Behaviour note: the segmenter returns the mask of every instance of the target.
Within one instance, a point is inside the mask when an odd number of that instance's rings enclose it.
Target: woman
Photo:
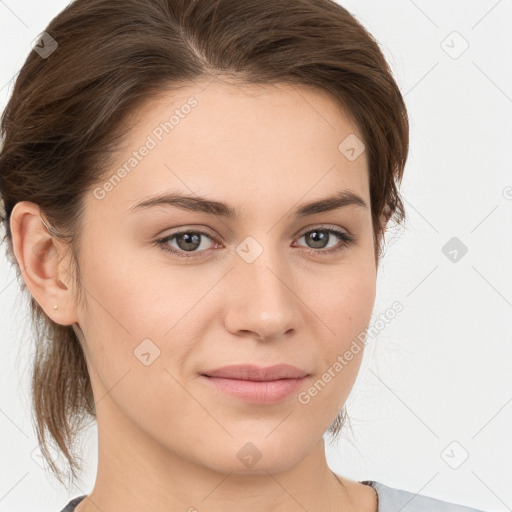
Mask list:
[[[75,0],[51,22],[22,67],[2,120],[3,147],[0,157],[0,181],[9,253],[28,293],[39,338],[32,385],[37,434],[50,468],[62,482],[62,473],[47,452],[48,436],[67,458],[73,479],[80,468],[71,446],[88,418],[97,420],[99,456],[95,489],[69,502],[63,511],[134,510],[357,511],[476,510],[403,491],[375,481],[357,481],[335,474],[326,463],[323,433],[338,434],[346,418],[344,405],[357,376],[375,296],[375,284],[385,230],[391,217],[401,223],[406,217],[398,189],[408,152],[408,121],[404,101],[376,41],[344,8],[329,0]]]

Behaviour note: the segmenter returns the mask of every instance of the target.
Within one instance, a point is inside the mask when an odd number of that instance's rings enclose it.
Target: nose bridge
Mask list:
[[[232,276],[232,284],[235,288],[234,298],[235,303],[230,306],[237,312],[237,328],[257,332],[261,335],[272,337],[283,334],[291,328],[296,327],[294,323],[297,318],[297,301],[295,297],[292,273],[286,259],[286,254],[280,252],[278,245],[270,243],[271,235],[267,234],[261,244],[255,237],[248,236],[236,249],[237,255],[235,262],[235,267]]]
[[[269,234],[262,243],[258,242],[254,237],[247,237],[236,249],[238,257],[236,269],[240,279],[245,279],[248,286],[248,290],[252,289],[259,294],[268,295],[267,300],[274,297],[279,300],[288,296],[289,292],[286,281],[291,279],[289,268],[286,262],[286,255],[280,252],[280,248],[275,244],[270,243],[271,236]]]

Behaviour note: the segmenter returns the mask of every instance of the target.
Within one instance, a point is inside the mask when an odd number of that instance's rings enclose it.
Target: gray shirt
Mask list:
[[[460,505],[440,500],[430,497],[399,489],[389,487],[379,482],[373,481],[361,481],[360,483],[371,486],[376,490],[378,497],[378,508],[377,512],[486,512],[481,510]],[[73,512],[75,508],[87,495],[83,495],[72,500],[68,504],[61,512]]]

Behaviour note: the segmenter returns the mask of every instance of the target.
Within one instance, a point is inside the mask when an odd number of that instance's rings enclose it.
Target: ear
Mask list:
[[[380,221],[382,228],[382,234],[386,233],[388,223],[390,218],[392,214],[391,210],[388,205],[386,205],[383,210],[383,211],[380,216]]]
[[[72,276],[62,261],[65,247],[57,238],[48,231],[43,222],[40,208],[35,202],[21,201],[15,204],[10,217],[10,226],[13,244],[13,251],[19,266],[23,280],[34,298],[49,317],[56,323],[63,325],[70,325],[78,322],[75,301],[72,295]]]
[[[386,205],[383,210],[379,218],[380,223],[382,231],[379,236],[378,244],[382,243],[388,226],[389,219],[391,218],[392,212],[388,205]],[[376,245],[375,252],[375,257],[376,267],[378,268],[380,262],[378,252],[378,248]]]

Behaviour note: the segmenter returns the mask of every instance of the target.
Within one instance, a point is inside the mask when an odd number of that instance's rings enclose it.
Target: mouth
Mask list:
[[[268,367],[258,367],[254,365],[234,365],[207,371],[201,374],[201,378],[216,390],[235,397],[246,402],[256,404],[269,404],[278,402],[289,396],[300,388],[309,375],[309,373],[294,366],[285,364],[281,364]]]
[[[245,364],[243,365],[232,365],[207,371],[201,374],[210,377],[216,377],[242,380],[261,381],[273,381],[283,379],[299,379],[309,375],[307,372],[295,366],[287,364],[278,364],[266,367],[260,367],[255,365]]]

